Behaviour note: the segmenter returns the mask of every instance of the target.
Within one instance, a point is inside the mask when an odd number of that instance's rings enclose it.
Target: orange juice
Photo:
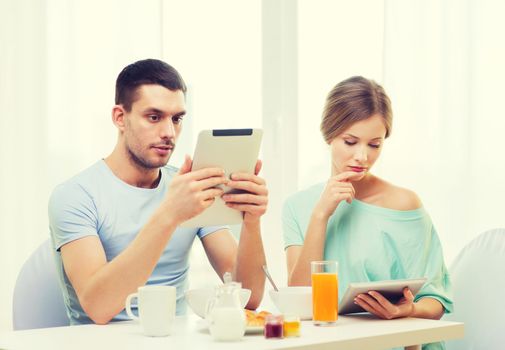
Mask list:
[[[312,273],[312,287],[313,309],[313,320],[317,323],[332,323],[338,320],[338,279],[336,273]]]

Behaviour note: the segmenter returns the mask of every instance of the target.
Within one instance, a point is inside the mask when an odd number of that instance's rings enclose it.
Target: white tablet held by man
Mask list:
[[[427,279],[423,277],[424,278],[411,279],[389,280],[370,282],[349,283],[348,287],[344,295],[339,304],[339,314],[347,314],[365,312],[367,311],[361,308],[362,307],[354,303],[354,299],[360,294],[365,294],[371,291],[376,291],[380,293],[392,303],[397,303],[403,296],[403,288],[408,287],[414,296],[415,296],[425,283]]]
[[[260,129],[215,129],[213,130],[203,130],[199,134],[193,160],[192,171],[204,168],[213,167],[218,167],[223,168],[225,172],[225,176],[229,178],[232,173],[243,172],[253,174],[259,154],[263,131]],[[241,224],[243,219],[243,213],[234,209],[227,207],[224,201],[218,196],[214,203],[200,214],[182,224],[181,227],[198,227],[220,225],[228,225]],[[232,190],[224,186],[225,193]]]

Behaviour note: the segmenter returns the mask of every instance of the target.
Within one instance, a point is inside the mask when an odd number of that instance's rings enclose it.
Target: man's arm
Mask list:
[[[144,285],[153,271],[162,253],[170,239],[176,227],[182,222],[198,214],[213,203],[215,197],[222,194],[222,190],[214,187],[227,182],[222,169],[212,168],[191,172],[191,160],[187,158],[178,175],[173,178],[166,197],[162,203],[129,246],[111,261],[107,263],[103,247],[98,237],[94,236],[82,238],[66,244],[60,247],[64,269],[77,294],[80,303],[86,313],[95,323],[104,324],[108,322],[124,308],[124,302],[128,294],[136,291],[138,287]]]
[[[237,280],[242,282],[242,284],[252,291],[251,297],[246,307],[253,310],[259,307],[264,294],[265,277],[262,266],[266,264],[266,260],[260,232],[260,224],[258,220],[256,224],[248,225],[244,224],[242,227],[238,251],[235,273]]]
[[[233,272],[236,280],[242,283],[243,287],[251,289],[252,293],[247,307],[251,309],[256,309],[259,305],[263,297],[265,278],[262,268],[266,261],[261,237],[260,218],[266,211],[268,202],[268,191],[264,179],[258,176],[262,166],[262,162],[258,159],[255,169],[254,174],[240,173],[232,174],[231,179],[227,184],[227,186],[237,190],[245,191],[244,193],[228,194],[223,195],[222,197],[228,207],[238,210],[243,212],[243,221],[240,239],[236,254]],[[225,256],[231,254],[224,251],[220,254],[213,254],[213,259],[229,259]]]
[[[96,324],[106,324],[124,308],[124,302],[128,294],[135,292],[139,286],[144,285],[154,269],[163,251],[175,228],[167,214],[161,216],[159,212],[153,216],[130,245],[112,261],[107,262],[103,247],[98,237],[90,236],[73,241],[61,247],[61,255],[65,271],[74,288],[84,311]]]
[[[208,258],[216,273],[222,278],[225,272],[231,272],[234,280],[241,282],[243,287],[252,291],[249,301],[246,307],[249,309],[256,309],[259,305],[263,296],[265,278],[261,266],[265,264],[265,257],[259,228],[249,227],[243,224],[241,233],[240,240],[238,245],[228,230],[222,230],[209,234],[202,238],[202,243]]]

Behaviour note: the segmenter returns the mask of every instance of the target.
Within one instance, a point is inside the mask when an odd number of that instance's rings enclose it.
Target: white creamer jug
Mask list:
[[[242,339],[245,333],[246,321],[245,312],[241,306],[239,294],[241,289],[241,283],[233,282],[226,282],[224,285],[216,287],[215,297],[209,301],[207,307],[206,318],[209,324],[209,330],[213,339],[217,341],[236,341]]]

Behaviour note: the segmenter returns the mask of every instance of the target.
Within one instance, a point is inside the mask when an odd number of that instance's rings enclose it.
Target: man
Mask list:
[[[177,314],[184,313],[185,305],[183,298],[188,272],[188,254],[196,235],[200,238],[211,265],[220,277],[229,270],[235,279],[253,291],[247,307],[255,310],[261,301],[264,287],[264,277],[260,267],[266,263],[260,233],[260,218],[266,210],[268,193],[264,180],[257,176],[262,165],[258,160],[254,175],[238,173],[227,179],[222,169],[212,168],[191,171],[192,162],[188,155],[179,170],[167,165],[181,131],[185,110],[185,83],[175,69],[160,60],[149,59],[136,62],[124,68],[117,78],[115,105],[112,110],[112,120],[118,131],[117,143],[111,154],[56,188],[49,201],[50,230],[67,309],[72,324],[92,323],[105,324],[112,320],[128,319],[124,310],[124,303],[127,296],[145,283],[177,286]],[[178,228],[180,224],[200,213],[212,204],[217,196],[221,196],[228,206],[243,212],[243,225],[238,245],[226,227]],[[223,194],[220,184],[248,192],[240,194]]]

